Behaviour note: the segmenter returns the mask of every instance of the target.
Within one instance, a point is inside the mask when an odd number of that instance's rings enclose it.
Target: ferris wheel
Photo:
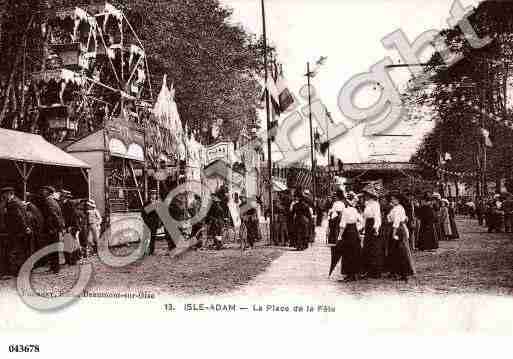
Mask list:
[[[31,46],[38,54],[24,54],[30,59],[39,56],[42,60],[38,67],[32,64],[32,74],[29,85],[39,116],[38,122],[44,127],[54,142],[59,142],[70,136],[80,137],[102,127],[109,118],[123,119],[135,124],[142,124],[151,107],[153,97],[147,59],[143,45],[123,12],[106,2],[104,5],[93,5],[81,8],[46,10],[40,20],[32,25],[33,35],[39,35],[39,46]]]

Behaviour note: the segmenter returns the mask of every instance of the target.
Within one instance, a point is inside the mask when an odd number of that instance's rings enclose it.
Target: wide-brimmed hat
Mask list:
[[[365,185],[365,186],[362,190],[363,193],[369,195],[373,197],[378,198],[384,195],[384,189],[382,184],[381,181],[374,181]]]
[[[1,195],[7,192],[15,192],[15,189],[12,187],[4,187],[0,189],[0,195]]]
[[[442,195],[441,197],[440,193],[435,192],[432,194],[432,198],[434,198],[440,200],[442,199]]]
[[[448,200],[444,198],[445,199],[441,199],[441,202],[446,203],[448,205],[449,204],[449,200]]]
[[[94,200],[90,199],[86,201],[85,200],[85,205],[92,208],[96,208],[96,204]]]
[[[70,198],[72,197],[72,195],[71,191],[69,191],[64,189],[63,188],[60,192],[63,197]]]
[[[371,187],[367,187],[362,190],[362,193],[376,198],[379,198],[380,194],[378,193],[377,189]]]
[[[42,186],[40,189],[40,191],[46,190],[52,193],[55,193],[56,191],[54,187],[50,186]]]

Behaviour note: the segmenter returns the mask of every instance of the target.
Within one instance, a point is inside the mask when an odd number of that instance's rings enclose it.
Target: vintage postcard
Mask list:
[[[333,343],[342,337],[400,336],[501,336],[513,334],[513,64],[513,1],[473,0],[210,0],[12,1],[0,3],[0,307],[1,357],[14,358],[27,353],[56,357],[90,355],[113,352],[124,356],[165,355],[167,348],[186,340],[206,351],[224,341],[242,343],[269,337],[287,343],[301,342],[294,331],[315,332],[310,339]],[[147,352],[134,343],[127,332],[153,345]],[[457,347],[471,351],[463,341]]]

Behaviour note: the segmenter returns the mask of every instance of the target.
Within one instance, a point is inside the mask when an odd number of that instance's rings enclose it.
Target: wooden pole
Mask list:
[[[269,177],[268,185],[269,203],[271,216],[270,217],[270,224],[269,233],[272,233],[272,229],[274,225],[273,211],[272,180],[272,146],[270,134],[271,130],[270,107],[269,90],[268,92],[267,86],[269,74],[268,71],[267,39],[266,24],[265,5],[265,1],[261,0],[261,6],[263,29],[263,40],[264,60],[265,82],[266,87],[265,90],[266,114],[267,126],[267,143],[268,155],[267,161],[268,179]],[[272,242],[268,243],[272,245]]]

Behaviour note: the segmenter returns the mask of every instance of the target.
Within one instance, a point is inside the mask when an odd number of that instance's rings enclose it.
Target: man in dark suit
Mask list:
[[[146,212],[146,208],[148,205],[157,203],[158,197],[157,191],[152,191],[150,194],[150,199],[143,207],[141,211],[142,218],[144,222],[150,231],[150,239],[148,251],[148,255],[150,256],[154,255],[155,247],[155,240],[156,242],[158,228],[161,226],[161,222],[159,218],[158,213],[155,211],[148,213]]]
[[[64,229],[65,225],[60,206],[54,197],[55,189],[50,186],[45,186],[40,189],[42,200],[41,210],[45,219],[45,223],[43,232],[43,236],[45,237],[47,245],[55,244],[60,242],[60,234]],[[60,269],[59,255],[58,252],[50,253],[50,270],[55,274],[59,273]]]
[[[8,264],[7,275],[16,276],[27,258],[29,257],[30,245],[30,238],[32,231],[30,227],[25,207],[21,200],[15,194],[14,188],[10,187],[5,187],[0,190],[1,199],[6,202],[5,213],[5,224],[7,235],[6,249]]]

